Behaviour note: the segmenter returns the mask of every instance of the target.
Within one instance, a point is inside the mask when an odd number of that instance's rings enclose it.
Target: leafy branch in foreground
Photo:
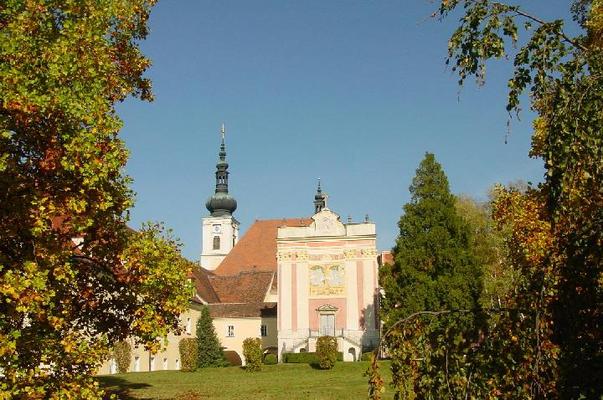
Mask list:
[[[603,269],[601,250],[603,239],[603,103],[603,0],[578,0],[572,2],[571,12],[580,29],[578,35],[572,37],[564,32],[564,20],[546,21],[531,16],[520,7],[485,0],[465,1],[441,1],[439,14],[442,18],[462,4],[465,11],[461,23],[449,41],[449,61],[453,62],[461,83],[471,74],[483,80],[486,60],[514,54],[514,75],[509,81],[508,111],[518,110],[522,93],[529,90],[531,107],[538,115],[535,121],[530,156],[542,158],[546,170],[544,182],[539,189],[543,212],[541,216],[551,224],[551,245],[542,250],[547,252],[540,274],[533,275],[534,279],[549,282],[543,287],[534,282],[534,295],[542,292],[541,296],[553,300],[540,303],[544,323],[552,325],[554,344],[560,349],[557,356],[551,348],[551,356],[560,362],[554,371],[559,374],[554,395],[563,398],[597,398],[603,394],[603,384],[599,378],[603,373],[602,333]],[[516,40],[518,26],[522,22],[527,36],[526,44],[515,50],[510,49],[504,39]],[[538,26],[531,31],[533,22]]]
[[[529,92],[530,106],[538,115],[535,121],[530,156],[543,159],[545,171],[544,182],[536,189],[521,193],[511,190],[500,190],[493,213],[494,221],[509,228],[505,246],[509,263],[520,274],[517,291],[506,301],[511,309],[534,309],[533,313],[512,312],[498,317],[491,316],[477,335],[477,351],[472,366],[478,373],[472,375],[457,381],[447,379],[435,383],[446,386],[472,387],[472,393],[479,398],[600,398],[603,394],[602,310],[603,298],[603,262],[601,249],[603,245],[603,102],[603,0],[577,0],[572,2],[571,12],[581,31],[574,37],[564,31],[565,21],[560,19],[547,22],[516,6],[488,0],[442,0],[436,15],[443,19],[458,8],[464,9],[459,27],[450,38],[448,62],[459,76],[459,85],[473,75],[480,84],[484,82],[487,60],[513,57],[514,74],[509,81],[507,111],[519,112],[522,93]],[[420,364],[403,355],[393,354],[395,367],[398,359],[405,368],[421,366],[431,361],[425,357]],[[420,385],[436,376],[434,372],[420,378]],[[410,349],[427,349],[419,340]],[[518,48],[520,31],[526,37]],[[402,344],[406,335],[403,331],[397,342]]]

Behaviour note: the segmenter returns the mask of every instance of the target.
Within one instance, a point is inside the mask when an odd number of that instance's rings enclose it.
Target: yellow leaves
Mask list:
[[[68,210],[75,214],[79,214],[84,212],[86,209],[87,203],[85,199],[72,197],[68,199],[67,206]]]
[[[544,152],[547,147],[547,141],[549,130],[549,125],[545,117],[540,116],[534,119],[533,124],[532,146],[529,155],[532,157],[540,157],[544,155]]]
[[[66,353],[71,353],[76,345],[72,340],[73,339],[69,337],[64,339],[60,342],[64,349]]]
[[[517,256],[526,261],[533,267],[542,268],[551,251],[553,236],[550,220],[547,216],[546,206],[543,197],[537,192],[529,191],[524,194],[514,191],[508,191],[504,189],[498,189],[494,207],[494,219],[502,226],[509,226],[511,230],[510,243],[507,244],[510,250]]]
[[[49,316],[47,320],[48,320],[49,325],[55,329],[56,330],[60,330],[65,324],[65,322],[64,318],[62,318],[54,316]]]
[[[595,48],[595,49],[603,47],[603,0],[593,0],[592,2],[590,14],[586,24],[588,32],[588,39],[590,46]]]

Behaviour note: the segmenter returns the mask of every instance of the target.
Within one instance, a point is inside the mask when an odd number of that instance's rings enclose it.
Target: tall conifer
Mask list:
[[[226,362],[220,342],[215,331],[208,307],[204,306],[201,311],[201,314],[197,322],[196,330],[198,349],[198,361],[197,365],[199,368],[210,367],[219,367],[224,366]]]
[[[405,398],[441,398],[459,395],[448,379],[453,376],[462,380],[468,379],[470,359],[467,355],[470,344],[475,340],[477,331],[476,320],[472,312],[457,312],[453,310],[472,310],[477,308],[482,286],[481,274],[470,245],[470,229],[455,210],[455,197],[450,193],[448,180],[441,166],[432,153],[427,153],[418,168],[410,187],[411,201],[404,206],[404,213],[399,221],[400,232],[394,249],[394,265],[383,268],[381,272],[381,281],[385,291],[382,307],[382,317],[387,330],[400,320],[420,311],[447,312],[440,315],[424,315],[409,320],[396,328],[386,340],[390,351],[396,354],[396,361],[392,365],[394,383]]]
[[[481,274],[470,248],[470,231],[468,226],[457,213],[455,207],[455,197],[450,193],[448,180],[441,166],[432,153],[427,153],[421,162],[410,187],[411,201],[403,207],[404,212],[399,221],[400,232],[394,250],[395,264],[386,270],[387,274],[384,278],[387,311],[386,322],[393,322],[397,319],[421,310],[468,309],[476,307],[481,290]]]

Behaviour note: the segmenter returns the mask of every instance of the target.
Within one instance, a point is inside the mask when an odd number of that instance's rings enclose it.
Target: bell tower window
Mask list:
[[[219,250],[220,248],[220,236],[214,236],[213,241],[213,250]]]

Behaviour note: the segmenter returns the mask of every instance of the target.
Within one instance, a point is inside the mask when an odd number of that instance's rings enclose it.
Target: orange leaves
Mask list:
[[[496,198],[494,204],[493,216],[500,226],[509,226],[511,231],[508,247],[515,255],[525,260],[529,265],[543,267],[550,254],[553,241],[552,229],[542,194],[531,190],[523,194],[514,190],[507,190],[499,187],[495,194]]]

